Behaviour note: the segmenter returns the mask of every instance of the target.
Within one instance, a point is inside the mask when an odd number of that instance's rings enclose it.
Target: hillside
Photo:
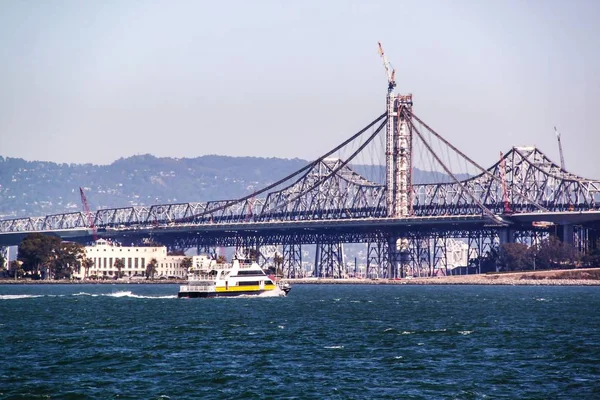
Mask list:
[[[78,188],[83,187],[91,209],[162,203],[219,200],[240,197],[264,186],[306,165],[306,161],[297,159],[260,158],[250,157],[203,156],[191,159],[181,158],[158,158],[151,155],[140,155],[117,160],[109,165],[77,164],[61,164],[0,157],[0,218],[43,215],[81,210],[81,204]]]
[[[0,157],[0,219],[28,216],[38,216],[82,210],[78,188],[83,187],[91,209],[183,202],[193,202],[239,198],[274,182],[306,165],[307,161],[299,159],[218,156],[210,155],[193,158],[159,158],[148,154],[119,159],[110,165],[72,164],[37,161]],[[383,166],[357,166],[356,171],[376,181],[383,176]],[[413,174],[416,184],[439,180],[440,173],[432,173],[415,170]]]

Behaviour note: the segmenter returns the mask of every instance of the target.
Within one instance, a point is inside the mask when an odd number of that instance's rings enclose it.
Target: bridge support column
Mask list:
[[[401,239],[396,236],[393,236],[388,239],[387,249],[388,247],[388,266],[385,278],[392,279],[405,276],[402,266],[402,260]]]
[[[588,240],[588,250],[591,251],[599,248],[600,246],[600,229],[588,228],[588,236],[587,234]]]
[[[368,242],[367,247],[367,261],[366,278],[379,278],[384,276],[388,265],[387,260],[388,251],[387,248],[387,242],[383,240],[372,242]]]
[[[579,225],[574,227],[574,245],[577,250],[585,254],[589,252],[589,246],[588,229]]]
[[[3,257],[0,257],[4,260],[4,264],[0,263],[0,269],[5,268],[3,269],[8,269],[9,263],[10,248],[8,247],[4,247],[0,246],[0,255]]]
[[[515,241],[515,234],[514,230],[507,228],[503,228],[498,231],[499,238],[499,243],[500,247],[505,244],[508,243],[514,243]]]
[[[433,265],[435,269],[442,270],[444,273],[444,275],[448,275],[448,270],[447,247],[447,238],[444,236],[436,236],[433,240],[433,249],[432,253],[433,257]]]
[[[347,277],[347,272],[343,260],[343,245],[339,242],[332,241],[334,242],[317,243],[316,247],[315,268],[315,277],[334,278],[343,278]]]
[[[428,276],[427,277],[433,276],[433,267],[431,261],[431,255],[430,240],[428,239],[417,238],[413,240],[413,244],[411,247],[411,264],[413,275],[417,274],[418,277]]]
[[[282,245],[283,249],[283,261],[282,270],[284,276],[288,278],[299,278],[304,277],[304,272],[302,268],[302,249],[300,243],[286,243]]]
[[[563,224],[565,225],[560,225],[558,231],[558,236],[561,241],[566,244],[573,245],[574,241],[574,226],[571,224]]]

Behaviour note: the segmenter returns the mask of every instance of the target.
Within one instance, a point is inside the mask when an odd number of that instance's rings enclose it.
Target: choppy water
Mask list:
[[[257,399],[268,398],[311,399],[600,399],[600,287],[423,286],[296,285],[288,298],[262,298],[176,299],[177,285],[0,285],[0,399]]]

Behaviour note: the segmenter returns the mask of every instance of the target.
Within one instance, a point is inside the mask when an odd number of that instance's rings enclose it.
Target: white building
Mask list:
[[[96,241],[94,245],[85,247],[86,253],[86,258],[91,259],[94,263],[87,273],[88,278],[93,276],[102,277],[106,279],[115,278],[118,272],[114,265],[117,259],[122,259],[124,263],[124,267],[121,271],[123,277],[145,277],[146,271],[146,266],[150,263],[152,259],[156,259],[157,263],[157,268],[154,278],[169,277],[175,277],[184,280],[187,276],[187,272],[181,265],[182,261],[186,256],[168,256],[166,246],[152,247],[126,247],[108,242],[102,239]],[[80,279],[84,278],[86,271],[83,268],[73,276]]]

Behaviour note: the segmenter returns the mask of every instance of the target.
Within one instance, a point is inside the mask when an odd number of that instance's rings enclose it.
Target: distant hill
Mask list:
[[[109,165],[73,164],[46,162],[0,157],[0,219],[27,216],[37,216],[82,210],[78,187],[83,187],[91,209],[183,202],[204,201],[239,198],[274,182],[306,165],[307,160],[293,159],[246,157],[235,157],[211,155],[193,158],[160,158],[150,155],[139,155],[117,160]],[[383,176],[383,167],[358,166],[355,170],[371,178]],[[414,182],[426,182],[439,181],[440,174],[415,171]]]

